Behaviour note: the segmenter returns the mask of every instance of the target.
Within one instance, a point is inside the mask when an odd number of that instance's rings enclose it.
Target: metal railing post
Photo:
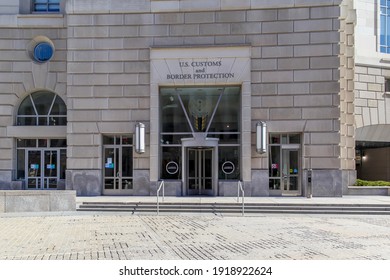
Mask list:
[[[159,215],[159,186],[157,189],[157,215]]]
[[[162,200],[164,203],[165,197],[165,183],[166,182],[162,181],[162,186],[163,196]]]
[[[239,202],[240,188],[240,181],[238,181],[237,186],[237,204]]]
[[[244,216],[244,197],[245,195],[243,187],[241,181],[238,181],[237,188],[238,189],[237,202],[239,202],[239,195],[241,189],[242,197],[242,216]]]

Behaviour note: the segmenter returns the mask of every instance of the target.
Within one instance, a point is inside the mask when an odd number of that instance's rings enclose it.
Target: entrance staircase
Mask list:
[[[340,203],[312,203],[308,202],[280,203],[254,203],[245,203],[245,215],[260,214],[349,214],[372,215],[390,215],[390,204],[362,204]],[[193,213],[211,213],[217,215],[242,215],[242,204],[233,202],[229,203],[223,202],[184,202],[176,201],[174,202],[159,202],[159,213],[168,214]],[[157,214],[157,202],[119,202],[90,201],[83,202],[77,207],[77,211],[109,212],[127,212],[133,214]]]

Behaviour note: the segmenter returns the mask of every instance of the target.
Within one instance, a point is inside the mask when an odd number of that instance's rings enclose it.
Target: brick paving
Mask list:
[[[390,260],[390,216],[320,215],[262,215],[241,217],[235,216],[217,216],[209,214],[163,215],[132,215],[125,213],[71,213],[17,213],[0,215],[0,260],[116,260],[139,259],[156,260],[160,259],[171,260],[215,260],[238,259],[279,259],[284,260],[297,259],[302,260],[321,259],[348,260],[383,259]]]

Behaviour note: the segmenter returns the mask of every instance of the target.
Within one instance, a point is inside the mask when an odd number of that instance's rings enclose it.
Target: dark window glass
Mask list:
[[[132,137],[122,136],[122,145],[132,145]]]
[[[218,138],[219,140],[219,144],[239,144],[240,142],[240,135],[239,133],[233,134],[234,133],[228,134],[218,134],[210,133],[209,132],[208,137],[213,138]]]
[[[67,151],[63,149],[61,149],[60,152],[60,179],[65,179],[66,171],[66,165],[67,155]]]
[[[33,105],[31,98],[31,96],[29,95],[23,100],[19,107],[18,114],[19,115],[36,115],[36,112]]]
[[[289,144],[300,144],[300,135],[298,134],[293,134],[289,135]]]
[[[280,144],[280,135],[271,135],[270,138],[270,144]]]
[[[43,91],[41,92],[36,92],[31,95],[38,115],[48,115],[52,104],[53,104],[53,100],[55,97],[56,96],[52,93]]]
[[[219,91],[215,88],[193,88],[189,89],[180,89],[181,93],[180,94],[183,101],[184,106],[186,110],[192,126],[195,132],[205,132],[210,121],[215,107],[217,103],[219,95]]]
[[[17,141],[17,145],[18,149],[20,147],[33,148],[37,147],[37,140],[35,139],[18,139]]]
[[[281,188],[280,183],[280,179],[270,179],[269,182],[269,189],[272,190],[280,190]]]
[[[270,147],[269,162],[269,176],[272,177],[280,177],[281,172],[280,171],[280,146],[272,146]]]
[[[161,131],[164,132],[178,133],[183,132],[190,132],[191,130],[189,126],[184,112],[180,103],[181,96],[177,94],[176,90],[169,88],[161,88],[160,108],[160,112],[162,116]]]
[[[205,132],[209,126],[209,132],[238,132],[240,129],[240,87],[229,87],[225,88],[215,87],[206,87],[184,88],[160,88],[160,95],[161,131],[164,133],[176,133],[191,132],[191,126],[195,132]],[[216,114],[213,116],[214,110]]]
[[[113,136],[103,136],[103,144],[108,145],[113,145],[115,140],[115,137]]]
[[[223,93],[218,106],[210,127],[210,132],[240,132],[240,114],[241,110],[240,94],[240,87],[228,87],[230,88],[221,89]]]
[[[226,147],[220,146],[218,151],[219,153],[218,157],[219,159],[219,179],[232,179],[239,180],[240,178],[240,147],[236,146],[237,147]]]
[[[181,179],[181,151],[182,153],[181,147],[162,147],[162,157],[161,174],[161,178],[164,179]],[[191,173],[191,169],[190,167],[190,171]]]
[[[17,170],[16,179],[19,180],[24,179],[25,177],[25,150],[23,149],[19,149],[21,150],[17,150]]]
[[[114,189],[114,179],[105,179],[105,189]]]
[[[47,147],[48,146],[47,143],[48,145],[48,140],[46,139],[38,139],[38,147]]]
[[[390,79],[388,78],[386,79],[385,80],[385,92],[390,92]]]
[[[115,143],[115,137],[113,136],[103,136],[103,144],[107,145],[111,145]]]
[[[132,147],[123,147],[122,150],[122,177],[132,177],[133,175],[133,160]]]
[[[161,136],[161,144],[168,145],[181,145],[182,142],[181,141],[182,138],[190,138],[193,136],[190,134],[164,134],[162,135]]]
[[[65,117],[49,117],[49,125],[52,126],[58,125],[63,126],[65,126],[67,123],[67,118]]]
[[[20,126],[35,126],[37,123],[37,118],[35,117],[22,117],[18,116],[17,119],[17,125]]]
[[[58,96],[56,96],[55,99],[55,101],[51,110],[50,115],[66,115],[67,113],[67,109],[65,104],[63,100]]]
[[[50,147],[66,147],[67,145],[66,139],[51,139],[50,142]]]

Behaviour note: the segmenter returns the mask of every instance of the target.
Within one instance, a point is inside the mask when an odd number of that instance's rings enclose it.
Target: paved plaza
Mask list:
[[[122,260],[129,259],[202,260],[253,259],[288,260],[294,259],[303,260],[319,259],[326,260],[390,260],[390,215],[334,215],[296,215],[267,214],[247,216],[227,216],[208,214],[158,215],[132,215],[127,213],[69,212],[63,213],[13,213],[0,215],[0,260],[44,260],[48,259],[59,260]]]

